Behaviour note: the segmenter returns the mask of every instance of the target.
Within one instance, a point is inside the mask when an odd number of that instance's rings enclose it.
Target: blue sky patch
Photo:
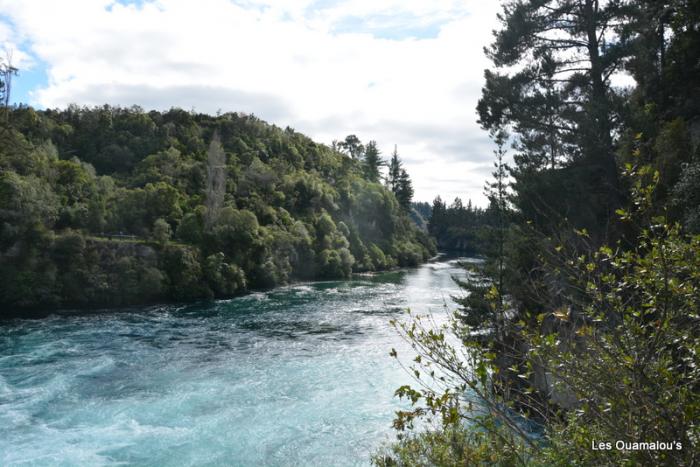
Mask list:
[[[114,4],[119,4],[125,6],[130,6],[135,5],[133,6],[140,7],[144,5],[142,4],[148,3],[149,0],[114,0]],[[111,11],[113,7],[113,5],[106,7],[107,11]]]
[[[35,62],[31,69],[24,70],[20,68],[18,72],[18,76],[13,76],[10,99],[12,104],[31,104],[37,108],[42,108],[38,103],[33,101],[29,92],[48,86],[48,77],[46,64],[35,59]]]
[[[333,26],[332,31],[335,34],[352,33],[365,33],[381,39],[400,40],[413,38],[418,39],[429,39],[437,37],[442,26],[442,22],[436,22],[421,24],[418,18],[408,15],[400,16],[384,14],[385,15],[374,15],[366,18],[354,16],[345,18]]]

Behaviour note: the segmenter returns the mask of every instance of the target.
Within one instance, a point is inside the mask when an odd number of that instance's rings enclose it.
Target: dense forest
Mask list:
[[[281,129],[251,116],[234,113],[212,116],[175,109],[165,112],[113,107],[85,108],[71,106],[61,111],[4,106],[0,124],[0,310],[34,307],[117,305],[230,296],[252,288],[264,288],[298,279],[349,277],[350,273],[416,265],[436,253],[434,243],[408,219],[414,190],[395,150],[385,178],[381,169],[385,164],[374,141],[364,144],[353,134],[329,147],[315,142],[289,128]]]
[[[492,44],[484,50],[494,66],[485,72],[485,82],[477,109],[480,125],[492,135],[496,148],[494,177],[487,185],[489,220],[456,202],[448,208],[439,198],[433,206],[430,229],[441,245],[453,238],[477,237],[485,263],[471,266],[458,307],[447,326],[435,329],[432,320],[419,317],[397,322],[397,328],[419,353],[408,367],[416,383],[398,389],[396,394],[412,403],[412,409],[398,412],[394,425],[401,432],[400,442],[374,456],[380,466],[447,465],[697,465],[700,460],[700,92],[700,2],[683,0],[519,0],[504,2]],[[416,419],[433,419],[439,428],[421,431],[414,428]],[[615,85],[624,74],[633,78],[631,86]]]
[[[479,254],[483,252],[487,238],[485,229],[491,224],[493,209],[484,209],[474,206],[470,200],[464,205],[459,196],[448,206],[439,195],[433,202],[432,206],[429,205],[430,214],[427,228],[429,233],[436,241],[439,248],[445,250],[454,250],[472,254]]]

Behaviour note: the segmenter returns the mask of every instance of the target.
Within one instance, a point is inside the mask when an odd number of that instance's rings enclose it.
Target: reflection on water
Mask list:
[[[0,321],[0,465],[368,465],[369,455],[379,444],[392,438],[391,420],[400,403],[392,398],[394,390],[409,379],[387,353],[391,347],[410,352],[388,322],[406,309],[440,312],[458,290],[450,276],[463,273],[453,261],[428,264],[416,269],[358,277],[353,280],[299,284],[229,300],[185,306],[162,306],[84,313],[53,314],[42,319]]]

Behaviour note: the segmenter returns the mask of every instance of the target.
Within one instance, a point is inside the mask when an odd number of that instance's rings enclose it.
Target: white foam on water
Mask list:
[[[0,404],[0,466],[109,465],[223,465],[318,466],[368,465],[371,452],[394,436],[391,424],[395,410],[405,406],[393,398],[394,389],[411,380],[388,354],[392,346],[407,357],[412,351],[389,323],[407,308],[439,312],[442,298],[459,291],[450,278],[458,269],[428,265],[373,281],[305,283],[205,305],[133,309],[87,316],[75,314],[41,320],[0,323]]]

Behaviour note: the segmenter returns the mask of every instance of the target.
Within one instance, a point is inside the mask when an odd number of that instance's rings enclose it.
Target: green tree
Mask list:
[[[199,252],[195,249],[172,244],[165,247],[162,257],[162,263],[161,268],[167,276],[170,296],[178,300],[185,300],[210,295],[212,294],[202,280],[202,267],[199,257]]]
[[[388,173],[386,180],[386,184],[393,193],[396,193],[399,187],[401,177],[402,163],[399,157],[396,144],[389,163]]]
[[[350,156],[353,160],[360,160],[362,157],[365,149],[364,146],[356,135],[352,134],[347,136],[344,141],[337,143],[338,148],[343,152]]]
[[[366,179],[377,184],[379,182],[381,177],[380,168],[385,164],[380,155],[380,151],[378,150],[376,141],[372,140],[367,144],[365,151],[363,163],[363,170]]]
[[[171,237],[171,228],[167,221],[161,218],[157,218],[153,225],[152,234],[153,239],[160,245],[163,246],[167,244]]]
[[[204,274],[211,288],[216,296],[230,296],[245,289],[246,285],[245,275],[243,271],[235,265],[227,263],[225,255],[221,252],[211,255],[206,258],[204,266]]]
[[[437,239],[441,237],[444,232],[443,226],[447,207],[445,203],[439,195],[433,200],[432,206],[431,215],[428,227],[428,230],[431,235]]]
[[[397,187],[395,194],[400,205],[406,212],[410,211],[411,207],[411,203],[413,198],[414,192],[413,186],[409,176],[405,169],[401,169],[398,182]]]
[[[33,176],[23,177],[11,171],[0,174],[0,197],[3,201],[0,205],[0,243],[7,247],[11,246],[15,241],[25,241],[30,242],[38,236],[52,228],[58,216],[59,201],[48,182]]]
[[[504,161],[506,153],[505,146],[509,135],[503,130],[492,132],[491,136],[496,146],[494,168],[492,181],[486,183],[485,194],[489,201],[489,206],[484,214],[488,220],[483,223],[479,231],[481,252],[486,258],[483,263],[469,266],[476,275],[467,275],[467,279],[458,282],[468,292],[465,296],[455,300],[462,308],[459,313],[460,319],[470,326],[479,327],[486,331],[492,331],[492,343],[494,351],[503,351],[504,329],[506,305],[506,269],[507,265],[506,248],[511,214],[508,199],[508,181],[507,166]]]
[[[624,1],[573,0],[507,1],[500,16],[502,28],[495,33],[495,41],[486,51],[498,71],[485,71],[486,82],[477,108],[481,125],[489,130],[510,126],[520,153],[515,156],[514,176],[517,200],[526,209],[543,211],[550,210],[562,217],[565,211],[591,212],[593,219],[586,225],[590,228],[609,223],[613,213],[620,203],[620,191],[613,136],[620,116],[617,110],[620,97],[610,83],[610,77],[622,69],[632,50],[623,28],[629,9]],[[536,173],[547,167],[554,168],[563,165],[576,164],[576,172],[569,172],[584,184],[579,194],[558,200],[553,193],[544,193],[542,183],[552,184],[547,178]]]

